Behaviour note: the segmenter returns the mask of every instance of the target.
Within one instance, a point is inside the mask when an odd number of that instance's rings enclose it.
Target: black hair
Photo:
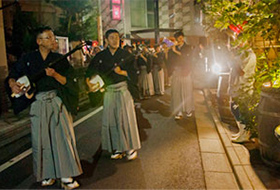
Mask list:
[[[155,44],[154,47],[155,50],[158,46],[159,47],[161,46],[159,44]]]
[[[50,31],[49,30],[53,31],[51,27],[47,26],[42,26],[38,27],[36,30],[35,28],[35,32],[36,38],[41,34],[46,31]]]
[[[179,31],[175,33],[174,36],[176,39],[180,36],[183,36],[184,38],[184,33],[181,31]]]
[[[113,33],[118,33],[116,34],[120,35],[118,31],[119,30],[114,29],[110,29],[108,30],[107,30],[105,34],[105,38],[108,39],[109,35]]]

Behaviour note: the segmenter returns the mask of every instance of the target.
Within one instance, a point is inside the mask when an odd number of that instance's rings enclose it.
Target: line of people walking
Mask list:
[[[176,119],[182,119],[184,114],[189,118],[194,110],[191,67],[192,63],[192,48],[184,42],[184,33],[178,31],[175,35],[176,43],[168,50],[166,44],[162,44],[163,52],[159,46],[155,46],[155,53],[149,53],[147,46],[142,46],[139,53],[135,56],[120,47],[120,33],[113,28],[105,32],[107,48],[95,55],[90,62],[86,74],[86,81],[90,91],[95,92],[103,88],[100,81],[91,83],[93,77],[100,76],[105,84],[105,91],[103,105],[102,134],[102,149],[111,152],[111,159],[122,159],[133,160],[137,158],[137,152],[141,146],[135,111],[132,86],[136,84],[142,98],[147,98],[154,94],[163,95],[165,91],[164,75],[173,73],[171,88],[171,109]],[[30,114],[32,133],[33,167],[37,180],[43,186],[53,185],[56,180],[60,180],[62,187],[69,189],[78,188],[79,184],[73,177],[83,174],[76,146],[72,115],[76,113],[75,106],[76,100],[69,97],[77,95],[77,80],[73,74],[73,68],[66,58],[49,67],[50,63],[63,56],[52,51],[55,44],[55,37],[52,29],[48,27],[41,27],[36,34],[36,41],[39,49],[23,56],[14,66],[7,77],[8,84],[13,94],[26,94],[22,84],[16,80],[25,74],[32,78],[38,77],[33,81],[36,85],[36,91],[31,99],[32,101]],[[173,63],[167,65],[168,59]],[[44,71],[41,75],[37,76],[42,70]],[[23,98],[23,101],[31,101]]]

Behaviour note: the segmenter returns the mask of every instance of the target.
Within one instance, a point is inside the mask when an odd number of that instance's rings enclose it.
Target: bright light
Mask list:
[[[222,70],[221,66],[219,64],[215,63],[213,66],[212,64],[211,71],[216,74],[220,74],[220,73]]]
[[[272,87],[272,83],[270,82],[265,82],[265,84],[264,82],[262,86],[268,88]]]
[[[275,128],[274,133],[275,137],[276,136],[279,141],[280,141],[280,125],[279,125]]]

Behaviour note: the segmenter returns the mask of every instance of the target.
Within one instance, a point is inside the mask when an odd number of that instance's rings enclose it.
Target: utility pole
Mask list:
[[[154,22],[155,26],[155,43],[158,44],[159,44],[159,11],[158,13],[159,9],[158,0],[154,0],[154,20],[155,24]]]

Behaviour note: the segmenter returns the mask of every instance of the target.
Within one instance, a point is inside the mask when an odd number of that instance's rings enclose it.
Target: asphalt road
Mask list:
[[[135,161],[120,160],[116,161],[110,160],[110,153],[101,150],[101,141],[100,137],[101,127],[102,111],[99,112],[80,124],[75,129],[78,149],[84,173],[80,176],[76,178],[81,184],[80,189],[180,189],[205,189],[205,184],[199,147],[195,119],[195,114],[190,118],[185,118],[179,121],[175,121],[169,110],[170,96],[168,93],[163,96],[155,96],[150,99],[142,101],[136,104],[136,111],[142,147],[138,152],[138,157]],[[32,158],[29,156],[1,173],[0,174],[0,188],[5,189],[36,189],[41,188],[39,183],[36,183],[35,178],[32,174]],[[48,189],[59,188],[59,184],[57,183]]]

